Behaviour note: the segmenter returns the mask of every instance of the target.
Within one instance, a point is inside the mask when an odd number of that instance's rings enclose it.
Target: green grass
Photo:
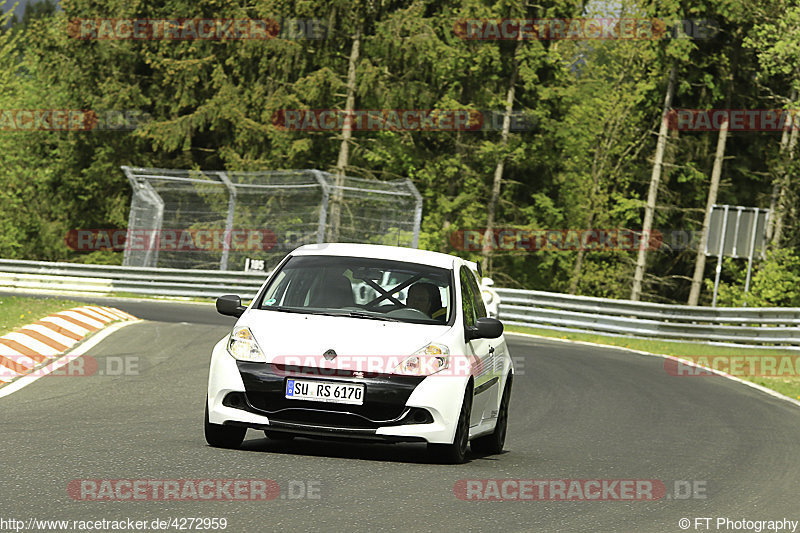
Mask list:
[[[69,300],[50,298],[34,298],[10,296],[1,296],[0,301],[0,336],[19,327],[36,321],[49,314],[78,306],[85,305],[79,302]]]
[[[718,355],[742,355],[746,356],[769,355],[775,356],[782,355],[793,355],[800,356],[800,352],[796,350],[790,350],[719,346],[700,343],[689,343],[621,337],[612,337],[588,333],[570,332],[518,326],[505,326],[506,331],[532,334],[547,337],[588,342],[621,347],[653,353],[688,358],[694,362],[699,357],[706,357]],[[739,376],[742,378],[771,389],[794,399],[800,399],[800,375],[795,374],[791,376],[772,377],[760,376]]]
[[[108,294],[103,295],[104,297],[115,298],[149,299],[151,300],[175,302],[211,303],[215,303],[217,298],[213,297],[192,297],[166,296],[143,294],[124,292],[113,292]],[[249,298],[242,298],[242,305],[247,306],[251,301]]]
[[[175,296],[159,295],[143,294],[119,291],[103,294],[102,297],[115,298],[147,299],[181,302],[190,302],[211,303],[215,302],[216,298],[208,297],[189,297]]]

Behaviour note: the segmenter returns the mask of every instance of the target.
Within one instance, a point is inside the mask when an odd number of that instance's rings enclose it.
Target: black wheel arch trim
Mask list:
[[[473,396],[477,396],[479,394],[486,391],[499,382],[499,377],[494,377],[482,384],[477,387],[475,387],[473,392]]]

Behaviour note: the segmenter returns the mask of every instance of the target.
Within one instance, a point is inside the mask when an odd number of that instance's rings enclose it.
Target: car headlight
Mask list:
[[[248,327],[235,327],[231,334],[227,346],[228,353],[237,360],[256,362],[266,362],[266,357]]]
[[[393,371],[394,374],[421,376],[425,376],[434,374],[448,368],[449,364],[449,350],[447,346],[440,344],[430,343],[402,361]]]

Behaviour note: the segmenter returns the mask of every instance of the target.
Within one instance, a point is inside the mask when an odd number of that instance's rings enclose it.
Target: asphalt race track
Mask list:
[[[92,520],[115,519],[227,518],[229,531],[355,531],[383,529],[401,531],[531,531],[678,532],[680,518],[725,517],[734,520],[800,519],[797,485],[800,475],[800,408],[724,378],[686,378],[667,375],[662,359],[619,351],[509,335],[510,347],[517,363],[505,454],[471,458],[467,464],[455,466],[431,464],[423,444],[360,444],[301,439],[285,443],[267,440],[261,432],[249,430],[242,450],[213,449],[205,444],[201,427],[211,346],[228,332],[234,320],[217,315],[211,305],[148,302],[89,298],[93,302],[112,305],[146,320],[120,329],[89,351],[101,371],[113,367],[104,363],[123,359],[137,361],[131,375],[47,376],[0,400],[0,434],[1,466],[0,518]],[[73,479],[229,479],[275,479],[282,496],[270,501],[84,501],[72,499],[66,488]],[[658,501],[461,501],[452,490],[459,479],[662,480],[668,493]],[[698,491],[693,495],[682,489],[693,485]]]

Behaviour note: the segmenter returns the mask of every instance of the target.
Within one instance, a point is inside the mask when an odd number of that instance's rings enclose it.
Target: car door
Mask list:
[[[491,339],[483,339],[487,345],[488,357],[483,360],[483,374],[484,379],[482,387],[478,392],[486,395],[483,415],[483,419],[496,418],[498,412],[501,396],[500,390],[501,384],[501,376],[503,375],[506,349],[503,337]],[[477,278],[473,276],[467,279],[473,295],[477,318],[487,317],[489,316]]]
[[[476,426],[484,417],[484,412],[494,408],[490,401],[493,387],[490,381],[494,374],[493,367],[493,350],[489,339],[473,339],[466,343],[467,355],[473,360],[473,367],[477,369],[474,378],[473,405],[470,420],[470,426]],[[480,291],[473,288],[474,283],[474,276],[467,266],[461,266],[460,273],[461,303],[463,312],[464,330],[474,327],[477,319],[486,315],[485,307],[483,306]]]

